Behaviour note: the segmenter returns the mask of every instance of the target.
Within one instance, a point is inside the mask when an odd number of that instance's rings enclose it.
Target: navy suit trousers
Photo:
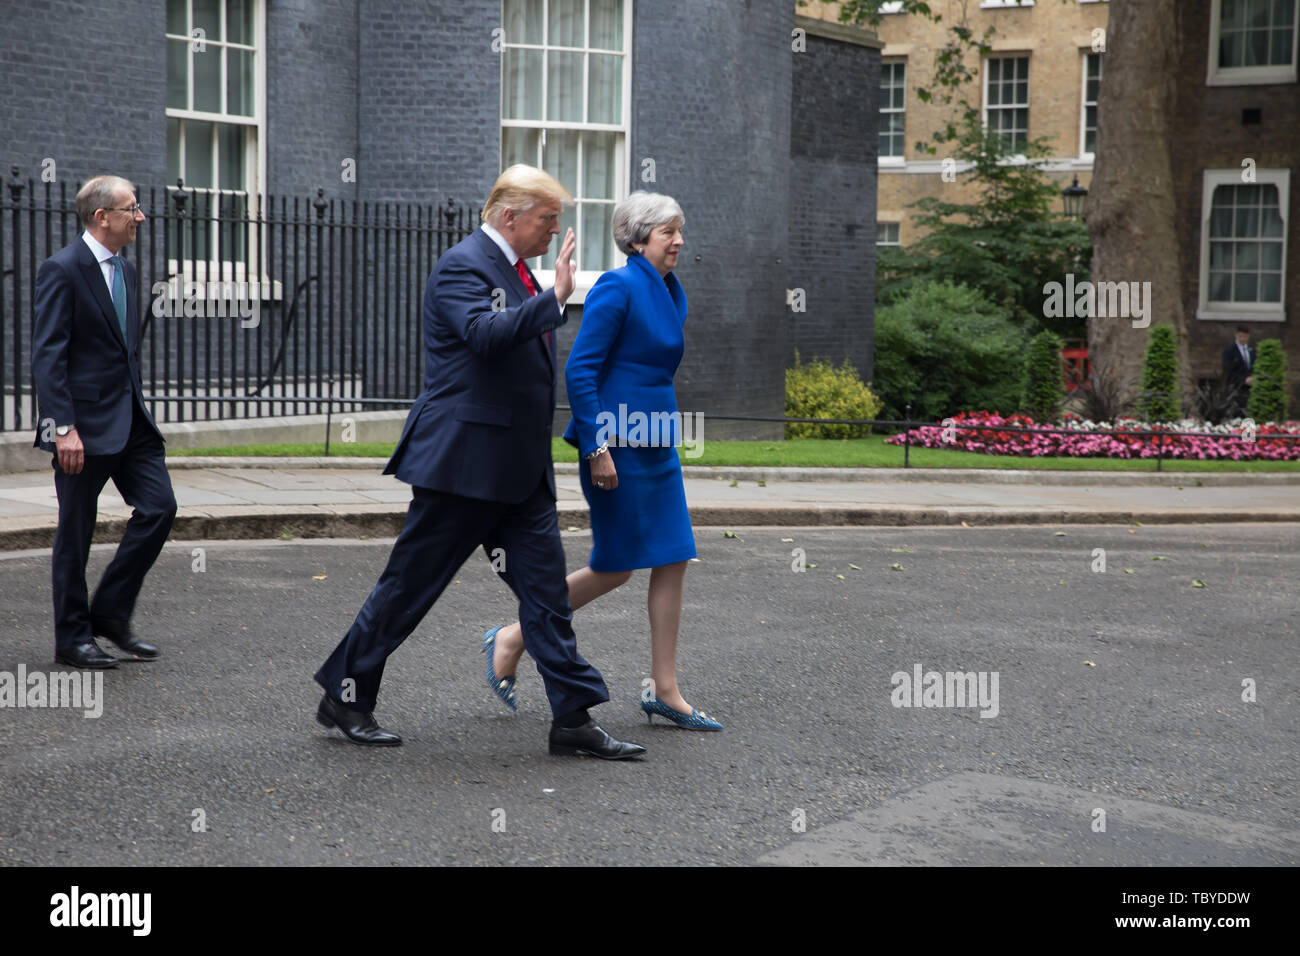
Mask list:
[[[176,511],[176,503],[166,466],[163,442],[139,408],[134,409],[130,437],[122,451],[112,455],[85,455],[83,471],[69,476],[59,466],[56,454],[53,462],[55,486],[59,505],[59,520],[52,552],[52,574],[56,653],[89,642],[100,624],[108,623],[122,629],[129,622],[144,579],[166,542]],[[86,567],[97,516],[97,499],[109,479],[133,511],[115,555],[103,575],[92,601],[87,598]]]
[[[565,573],[565,558],[558,529],[555,505],[544,476],[533,493],[518,505],[477,499],[415,487],[404,527],[393,548],[386,567],[347,634],[314,676],[330,697],[352,709],[368,712],[374,709],[387,657],[412,633],[474,550],[481,544],[490,559],[499,547],[505,564],[498,573],[518,598],[524,646],[542,676],[553,715],[558,716],[609,700],[602,675],[577,652]]]

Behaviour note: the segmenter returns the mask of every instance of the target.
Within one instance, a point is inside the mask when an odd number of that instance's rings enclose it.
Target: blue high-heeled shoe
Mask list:
[[[502,626],[498,626],[485,633],[481,643],[486,657],[486,679],[495,694],[513,711],[517,711],[516,694],[516,678],[511,676],[498,679],[495,673],[493,662],[496,636]]]
[[[685,729],[705,731],[717,731],[723,729],[723,725],[703,712],[693,709],[691,714],[687,715],[662,702],[656,695],[653,700],[641,699],[641,710],[646,713],[648,722],[652,724],[652,716],[656,714],[669,720],[678,726]]]

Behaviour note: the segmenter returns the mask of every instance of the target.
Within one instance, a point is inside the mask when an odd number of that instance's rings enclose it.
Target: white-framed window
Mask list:
[[[568,227],[575,229],[579,270],[579,287],[588,286],[600,272],[620,265],[624,258],[613,242],[611,227],[613,208],[629,192],[627,150],[630,109],[631,0],[503,0],[503,23],[500,169],[522,162],[545,169],[572,193],[576,203],[560,219],[561,238]],[[551,271],[561,242],[558,237],[537,266],[541,271]]]
[[[985,63],[984,78],[984,120],[986,127],[1002,135],[1012,149],[1021,149],[1026,145],[1028,137],[1029,95],[1029,56],[1024,56],[988,57]]]
[[[1207,85],[1242,85],[1292,83],[1297,82],[1297,24],[1300,20],[1300,0],[1212,0],[1208,58]]]
[[[1023,7],[1032,7],[1035,5],[1034,0],[982,0],[979,6],[983,9],[993,9]]]
[[[186,188],[199,190],[200,216],[207,208],[201,194],[211,195],[212,215],[227,218],[248,216],[251,197],[258,195],[265,176],[265,0],[166,0],[167,88],[166,112],[168,184],[183,178]],[[218,229],[216,224],[196,237],[198,248],[186,247],[186,258],[226,261],[243,260],[250,251],[244,248],[244,229]]]
[[[887,0],[887,2],[883,2],[879,10],[880,14],[885,15],[902,13],[903,0]]]
[[[879,89],[879,147],[878,156],[880,160],[902,162],[905,156],[905,118],[906,60],[882,61]]]
[[[1285,272],[1290,169],[1253,169],[1253,181],[1244,182],[1245,170],[1205,170],[1203,184],[1198,319],[1221,320],[1283,321],[1285,316]]]
[[[1103,73],[1103,54],[1088,52],[1083,55],[1082,100],[1080,123],[1080,158],[1090,160],[1095,156],[1097,128],[1097,108],[1100,84]]]
[[[900,246],[900,223],[896,222],[886,222],[878,221],[876,225],[877,229],[876,238],[876,246]]]

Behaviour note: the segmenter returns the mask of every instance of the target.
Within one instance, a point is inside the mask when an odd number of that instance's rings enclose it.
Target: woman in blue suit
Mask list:
[[[696,553],[676,447],[682,436],[672,379],[683,355],[687,301],[674,270],[683,242],[684,214],[673,198],[636,191],[616,207],[612,220],[614,240],[627,257],[627,266],[604,273],[586,296],[581,326],[566,366],[566,384],[573,417],[563,437],[580,450],[580,482],[590,508],[594,544],[588,566],[567,576],[570,603],[574,611],[628,581],[634,569],[651,568],[648,605],[651,634],[653,688],[642,696],[641,707],[649,719],[656,714],[690,730],[721,730],[723,725],[697,710],[681,696],[676,676],[676,652],[686,566]],[[514,707],[514,673],[524,648],[517,623],[491,630],[484,637],[488,683],[509,706]]]

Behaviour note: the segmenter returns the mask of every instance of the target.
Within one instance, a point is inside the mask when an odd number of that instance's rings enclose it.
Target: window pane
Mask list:
[[[588,270],[605,270],[612,267],[614,258],[614,247],[611,225],[613,205],[609,204],[592,204],[584,203],[581,207],[582,228],[580,253],[578,259],[581,268]]]
[[[1231,264],[1230,249],[1230,245],[1226,243],[1216,242],[1212,242],[1209,248],[1210,257],[1209,258],[1210,269],[1220,270],[1230,268]]]
[[[1228,208],[1220,208],[1217,201],[1212,213],[1210,223],[1210,236],[1216,238],[1224,238],[1232,235],[1232,210]],[[1224,188],[1220,187],[1216,192],[1216,200],[1218,200],[1218,194],[1222,192]]]
[[[1260,261],[1261,268],[1265,270],[1280,271],[1282,266],[1282,243],[1263,243],[1260,247],[1261,252]]]
[[[1293,23],[1294,4],[1294,0],[1273,0],[1273,27],[1289,26]]]
[[[246,159],[245,142],[248,128],[230,124],[219,125],[219,187],[223,189],[244,190],[248,188],[246,177]]]
[[[252,116],[254,112],[253,76],[254,56],[250,51],[227,50],[227,112],[235,115]]]
[[[1253,273],[1236,273],[1234,276],[1232,301],[1239,302],[1252,302],[1257,301],[1257,275]]]
[[[1283,233],[1283,223],[1277,207],[1266,207],[1263,211],[1261,226],[1261,235],[1267,237],[1281,237]]]
[[[502,154],[502,169],[518,163],[537,166],[539,162],[538,147],[540,136],[540,130],[514,127],[505,127],[503,131]]]
[[[202,52],[195,50],[192,54],[194,77],[194,103],[193,108],[200,111],[221,112],[220,68],[223,48],[208,42]]]
[[[166,32],[183,36],[188,34],[187,28],[188,6],[187,0],[167,0],[167,21]]]
[[[167,108],[188,109],[188,73],[189,41],[167,41]]]
[[[1267,29],[1269,23],[1269,13],[1271,0],[1249,0],[1247,23],[1251,27]]]
[[[1211,273],[1209,297],[1211,301],[1229,301],[1230,297],[1231,283],[1231,275],[1228,273]]]
[[[561,131],[549,130],[547,134],[543,154],[543,168],[562,184],[572,193],[578,189],[578,147],[579,133],[575,131]]]
[[[1237,208],[1235,212],[1234,233],[1235,237],[1255,237],[1259,235],[1259,210],[1255,208]]]
[[[1015,84],[1015,98],[1014,102],[1020,106],[1028,103],[1027,81],[1022,81]]]
[[[1225,27],[1241,27],[1245,25],[1246,9],[1245,0],[1223,0],[1221,7],[1221,25]]]
[[[1235,266],[1236,270],[1258,271],[1259,263],[1259,243],[1236,243]]]
[[[582,108],[583,78],[583,53],[570,53],[548,52],[547,100],[546,116],[548,120],[564,122],[583,122]]]
[[[180,121],[169,117],[166,122],[167,130],[167,184],[172,186],[181,175],[180,170]]]
[[[1254,66],[1267,65],[1268,55],[1268,30],[1257,30],[1247,33],[1246,58],[1245,66]]]
[[[193,18],[193,27],[203,29],[206,39],[219,41],[221,37],[220,30],[220,8],[221,0],[192,0]]]
[[[183,126],[185,147],[185,187],[203,189],[212,188],[213,184],[212,155],[211,157],[213,126],[212,122],[186,121]]]
[[[505,14],[505,21],[504,25],[506,42],[510,43],[543,44],[543,0],[505,0],[504,10]]]
[[[580,194],[585,198],[615,198],[616,173],[615,157],[616,153],[616,134],[587,132],[582,134],[583,150],[583,180]]]
[[[550,45],[579,47],[584,46],[583,24],[585,0],[551,0],[549,7],[549,41]]]
[[[502,110],[503,118],[537,120],[543,119],[541,106],[543,55],[542,51],[525,51],[507,48],[503,51]]]
[[[1285,65],[1291,63],[1293,42],[1291,30],[1276,30],[1271,33],[1272,48],[1270,55],[1270,64],[1275,65]]]
[[[1243,65],[1244,56],[1243,52],[1244,40],[1244,33],[1231,33],[1221,37],[1220,44],[1220,67],[1235,67]]]
[[[252,12],[253,0],[227,0],[227,15],[226,28],[228,41],[250,45],[254,43],[252,24]]]
[[[622,50],[623,22],[623,0],[590,0],[590,46],[603,49]]]
[[[1281,302],[1281,276],[1277,273],[1267,273],[1260,276],[1259,295],[1259,300],[1263,302]]]
[[[623,57],[612,55],[590,54],[589,58],[588,105],[588,122],[616,124],[621,123],[622,90],[621,86]]]

